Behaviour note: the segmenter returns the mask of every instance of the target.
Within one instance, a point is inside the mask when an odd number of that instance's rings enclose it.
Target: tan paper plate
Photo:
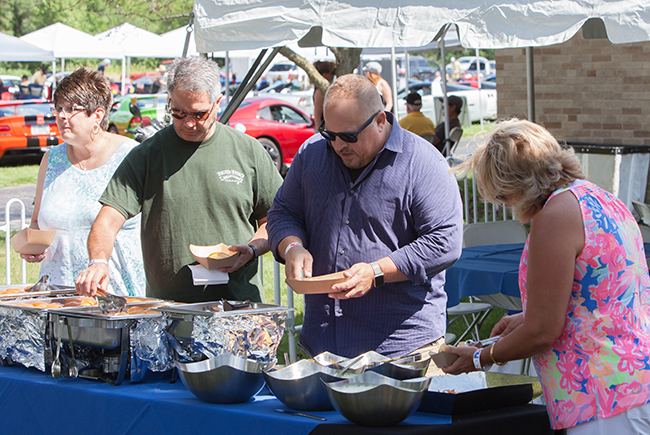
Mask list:
[[[43,253],[47,247],[51,244],[56,233],[56,231],[45,231],[29,228],[25,228],[14,235],[11,239],[11,244],[16,253],[35,255]]]
[[[202,265],[208,269],[213,270],[233,266],[239,254],[239,252],[229,250],[227,245],[221,243],[217,245],[205,246],[189,245],[190,250],[196,260]],[[219,258],[211,258],[210,255],[214,253],[220,253]]]
[[[441,349],[441,351],[437,353],[430,352],[431,360],[435,363],[438,368],[443,368],[448,366],[454,363],[459,357],[458,355],[447,352]]]
[[[286,279],[286,283],[293,289],[295,293],[302,294],[322,294],[331,293],[331,287],[336,284],[346,281],[347,279],[343,274],[343,272],[337,272],[331,274],[323,275],[310,278],[299,279]]]

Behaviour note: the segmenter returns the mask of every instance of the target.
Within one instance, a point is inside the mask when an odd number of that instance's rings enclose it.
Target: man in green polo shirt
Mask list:
[[[134,149],[124,160],[113,176],[100,200],[103,206],[93,225],[88,241],[91,264],[76,279],[77,292],[94,296],[98,285],[107,289],[108,271],[106,262],[110,257],[115,235],[127,219],[142,212],[142,244],[148,296],[185,302],[211,301],[220,299],[260,301],[261,281],[257,275],[257,256],[267,252],[266,214],[282,181],[269,155],[255,139],[217,122],[218,105],[221,98],[219,68],[214,62],[199,57],[174,60],[168,72],[169,110],[174,122]],[[195,262],[188,245],[213,245],[221,242],[229,245],[240,254],[234,266],[223,271],[229,272],[229,283],[221,285],[195,286],[188,265]]]

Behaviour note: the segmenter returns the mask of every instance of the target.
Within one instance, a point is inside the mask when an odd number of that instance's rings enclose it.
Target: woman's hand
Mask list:
[[[47,249],[40,254],[30,255],[32,254],[20,254],[20,257],[24,260],[29,263],[35,263],[40,262],[45,258],[47,251]]]
[[[460,356],[452,365],[441,368],[445,373],[457,375],[458,374],[476,371],[473,360],[473,355],[479,348],[468,346],[462,346],[458,347],[452,346],[446,346],[444,351]]]
[[[524,317],[523,312],[514,315],[508,316],[503,317],[493,328],[490,335],[492,337],[499,335],[503,337],[508,335],[524,323]]]
[[[91,297],[96,296],[98,287],[107,291],[109,284],[109,269],[108,265],[100,262],[98,262],[91,265],[80,273],[75,282],[76,291],[81,295]]]

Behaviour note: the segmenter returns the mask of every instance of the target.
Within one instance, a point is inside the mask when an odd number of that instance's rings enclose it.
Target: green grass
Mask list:
[[[480,123],[477,122],[468,127],[463,127],[463,133],[462,138],[472,138],[478,135],[478,136],[489,133],[496,123],[492,121],[485,121],[484,119],[483,125],[482,129]]]
[[[25,166],[3,166],[0,172],[0,188],[13,187],[28,184],[36,184],[39,165],[27,165]]]
[[[10,245],[10,257],[11,279],[11,284],[22,283],[22,268],[21,264],[22,262],[20,256],[16,253],[13,250]],[[0,271],[1,275],[0,279],[0,283],[7,284],[6,275],[6,248],[4,233],[1,234],[4,236],[0,238]],[[40,264],[31,263],[27,263],[26,270],[26,283],[33,283],[37,281],[40,267]],[[16,230],[10,234],[15,234]]]

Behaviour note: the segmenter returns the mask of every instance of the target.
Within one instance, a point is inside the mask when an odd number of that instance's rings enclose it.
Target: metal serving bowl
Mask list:
[[[278,399],[289,408],[302,411],[323,411],[333,409],[325,388],[322,382],[333,382],[344,380],[347,373],[341,374],[341,370],[336,370],[308,360],[301,360],[295,363],[280,369],[264,372],[264,378],[269,388]]]
[[[197,362],[185,363],[174,361],[175,366],[179,369],[180,376],[184,384],[196,397],[205,402],[223,404],[245,402],[258,393],[264,385],[264,379],[262,374],[265,364],[255,361],[246,359],[230,354],[222,354],[216,357]]]
[[[428,388],[431,378],[421,378],[405,381],[400,381],[372,372],[367,372],[347,380],[329,383],[324,383],[329,397],[334,408],[347,419],[356,424],[367,426],[390,426],[401,422],[415,412]]]
[[[367,368],[366,371],[371,371],[399,380],[406,380],[424,377],[432,359],[428,358],[422,360],[416,361],[411,356],[406,358],[395,361],[380,363],[376,366]]]

